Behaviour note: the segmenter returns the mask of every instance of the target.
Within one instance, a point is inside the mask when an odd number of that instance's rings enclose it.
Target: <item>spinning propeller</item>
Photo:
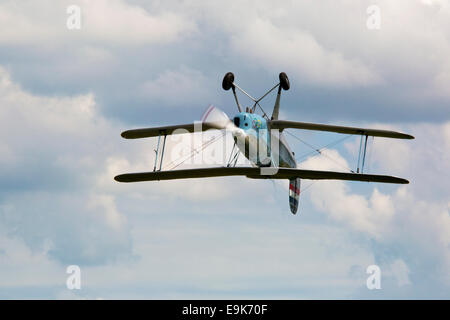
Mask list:
[[[203,123],[207,122],[212,125],[218,129],[224,129],[231,132],[233,136],[239,137],[240,136],[245,135],[244,131],[240,128],[236,126],[233,122],[223,111],[218,108],[211,105],[205,112],[202,118]]]

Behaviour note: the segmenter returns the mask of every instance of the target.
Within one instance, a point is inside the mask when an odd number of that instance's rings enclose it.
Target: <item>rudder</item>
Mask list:
[[[300,193],[300,186],[301,182],[300,178],[289,179],[289,199],[290,209],[292,213],[292,214],[296,214],[298,209]]]

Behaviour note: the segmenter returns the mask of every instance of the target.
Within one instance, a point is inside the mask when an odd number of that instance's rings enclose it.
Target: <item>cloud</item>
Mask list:
[[[92,94],[72,97],[45,97],[35,96],[23,90],[11,81],[7,72],[0,67],[0,103],[2,107],[0,113],[0,131],[3,137],[2,148],[8,152],[2,160],[1,181],[0,187],[3,191],[0,213],[0,224],[8,235],[22,239],[30,248],[39,252],[48,244],[47,254],[58,261],[94,264],[132,255],[130,235],[126,220],[115,206],[115,200],[110,196],[92,188],[93,173],[101,168],[104,155],[111,152],[111,144],[108,145],[109,136],[115,132],[109,123],[97,113],[95,101]]]
[[[303,194],[302,206],[309,206],[294,224],[287,210],[287,198],[284,206],[279,207],[277,196],[270,185],[262,181],[227,179],[196,180],[150,184],[118,184],[111,179],[115,174],[131,171],[147,171],[152,169],[154,141],[122,141],[118,134],[120,125],[101,116],[93,94],[69,97],[47,97],[32,95],[10,80],[8,73],[1,68],[0,77],[2,134],[7,137],[2,146],[11,155],[3,160],[2,183],[6,192],[1,201],[0,226],[8,239],[2,248],[3,262],[0,267],[8,273],[12,266],[41,257],[35,262],[42,266],[48,266],[50,273],[60,273],[61,264],[81,264],[87,279],[87,297],[105,296],[105,292],[117,292],[117,286],[125,287],[132,296],[143,282],[156,289],[141,293],[145,296],[183,297],[180,287],[196,287],[189,296],[205,297],[204,290],[214,291],[217,297],[237,296],[260,297],[324,297],[322,288],[336,287],[336,291],[327,293],[329,297],[353,296],[365,283],[364,275],[357,271],[378,262],[386,276],[387,286],[406,288],[410,297],[417,293],[415,285],[442,288],[448,281],[450,223],[447,198],[423,200],[410,185],[390,191],[378,186],[365,194],[356,194],[347,182],[317,182],[311,189],[309,198]],[[384,171],[392,170],[389,161],[409,157],[409,163],[414,164],[426,146],[423,136],[443,145],[450,145],[449,123],[439,127],[424,125],[405,130],[417,136],[418,145],[395,149],[392,155],[386,152],[374,157],[377,166]],[[305,168],[337,170],[349,165],[337,150],[331,150],[320,156],[309,159],[301,165]],[[48,296],[69,297],[60,284],[44,280],[51,276],[46,274],[37,285],[51,287]],[[412,172],[409,164],[404,175],[412,181],[421,179],[420,172]],[[310,222],[313,207],[324,214],[327,219]],[[8,181],[13,181],[11,171],[20,182],[15,191],[9,188]],[[438,162],[443,156],[433,148],[430,159]],[[19,168],[33,167],[25,176]],[[27,280],[19,283],[27,293]],[[10,252],[16,247],[21,247],[13,257]],[[395,248],[395,254],[386,253],[387,248]],[[7,286],[18,288],[11,279]],[[304,256],[309,256],[309,263],[304,263]],[[257,279],[266,278],[264,285]],[[338,162],[329,162],[329,156]],[[25,266],[21,272],[30,272]],[[265,266],[256,270],[254,265]]]
[[[373,156],[377,172],[400,175],[411,180],[411,185],[398,187],[391,191],[380,192],[381,185],[371,188],[371,194],[357,194],[348,182],[318,182],[308,191],[310,199],[316,208],[326,214],[328,218],[357,232],[367,239],[374,241],[379,263],[395,264],[392,268],[401,273],[398,281],[401,285],[413,283],[416,287],[425,287],[433,284],[441,289],[436,291],[436,296],[445,295],[445,287],[449,285],[450,253],[448,249],[450,245],[450,214],[448,192],[436,192],[432,190],[447,190],[448,181],[442,178],[448,170],[447,164],[441,161],[447,157],[447,149],[436,146],[448,144],[446,133],[449,123],[438,126],[422,124],[409,126],[409,131],[419,138],[408,142],[377,139]],[[326,154],[312,157],[300,165],[303,168],[330,170],[342,169],[329,160],[330,157],[341,163],[347,164],[336,150],[329,150]],[[386,248],[397,248],[394,254],[385,252]],[[406,276],[412,269],[411,276]],[[410,294],[415,291],[410,287]],[[401,258],[401,262],[395,261]]]
[[[290,76],[292,89],[283,96],[283,105],[290,108],[290,114],[318,120],[324,114],[335,119],[362,119],[366,121],[437,121],[448,118],[448,69],[450,52],[449,37],[449,7],[445,2],[397,1],[379,1],[382,21],[381,30],[367,30],[366,25],[368,3],[350,3],[346,1],[296,2],[275,5],[269,1],[260,1],[257,6],[251,1],[221,3],[124,1],[75,2],[83,9],[83,26],[81,30],[69,31],[66,27],[66,6],[74,3],[43,0],[18,4],[12,1],[1,2],[0,9],[5,25],[0,40],[1,50],[0,57],[23,86],[36,93],[70,95],[93,91],[107,115],[137,124],[143,115],[161,120],[168,117],[171,107],[183,102],[181,97],[192,103],[188,109],[197,111],[210,103],[228,105],[234,102],[220,88],[221,75],[232,69],[250,92],[262,86],[269,86],[265,79],[273,79],[282,70]],[[174,87],[170,94],[146,93],[147,87],[166,92],[164,84],[173,80],[180,81],[181,89]],[[189,117],[189,111],[180,107],[180,116]],[[193,75],[192,83],[185,82]],[[193,94],[185,93],[191,87]]]
[[[371,4],[328,1],[319,3],[299,2],[291,3],[280,6],[267,1],[259,1],[257,8],[252,1],[242,1],[223,4],[184,5],[183,10],[207,22],[213,30],[222,30],[229,42],[229,47],[223,46],[228,54],[233,54],[238,58],[244,57],[256,69],[261,69],[273,72],[288,71],[296,77],[298,84],[311,86],[340,87],[383,87],[395,82],[400,88],[407,84],[414,84],[415,90],[410,94],[417,95],[447,94],[438,84],[446,78],[440,66],[447,65],[450,46],[448,40],[448,17],[450,13],[448,2],[436,3],[430,6],[418,1],[398,1],[394,4],[388,1],[378,1],[382,22],[380,30],[371,31],[365,26],[368,16],[366,9]],[[416,76],[411,78],[411,72]]]
[[[151,43],[168,43],[195,32],[196,28],[195,24],[183,16],[170,12],[160,12],[156,14],[151,14],[139,6],[130,4],[122,0],[114,0],[110,1],[100,0],[94,2],[85,0],[73,1],[64,1],[56,3],[46,0],[42,0],[38,2],[23,2],[19,4],[13,1],[3,1],[0,5],[0,28],[5,31],[0,35],[0,45],[40,45],[47,43],[53,46],[75,41],[86,41],[92,44],[121,45],[141,45]],[[65,10],[71,5],[75,5],[81,8],[81,30],[67,30],[66,21],[70,16]]]
[[[156,79],[147,81],[140,86],[139,93],[144,99],[151,101],[152,104],[161,103],[170,107],[184,108],[189,104],[195,104],[203,106],[205,105],[205,101],[212,101],[213,99],[211,93],[212,89],[207,77],[199,71],[182,66],[177,70],[167,70],[159,74]]]
[[[347,59],[338,51],[328,50],[323,47],[312,34],[300,29],[276,26],[269,20],[264,20],[256,17],[250,24],[241,26],[231,37],[231,43],[234,50],[247,57],[253,62],[266,67],[275,72],[282,70],[288,70],[299,78],[312,84],[339,86],[363,86],[376,84],[381,81],[378,75],[367,66],[355,59]],[[265,37],[259,37],[262,33]]]
[[[375,297],[367,293],[365,267],[378,263],[382,270],[382,297],[448,297],[449,241],[449,203],[450,125],[448,121],[449,1],[378,1],[382,17],[381,30],[370,31],[366,28],[367,4],[331,0],[280,4],[267,1],[211,2],[86,1],[58,2],[43,0],[23,2],[3,1],[0,5],[0,65],[0,91],[0,167],[0,296],[5,297],[74,297],[65,290],[65,264],[80,263],[86,282],[81,297],[143,297],[342,298]],[[251,94],[283,70],[290,75],[292,89],[282,96],[285,117],[317,121],[362,119],[377,128],[391,122],[416,136],[416,141],[374,140],[371,170],[406,177],[412,184],[400,187],[327,181],[316,183],[302,195],[300,216],[289,215],[287,193],[268,181],[255,181],[239,177],[120,185],[111,178],[118,173],[153,170],[155,140],[122,141],[120,131],[144,123],[149,126],[195,121],[210,102],[224,107],[225,111],[235,110],[233,97],[220,89],[221,76],[232,69]],[[324,152],[340,163],[330,162],[327,157],[312,157],[302,165],[317,169],[341,170],[349,165],[345,156],[356,151],[359,140],[346,148]],[[68,4],[79,4],[82,10],[82,30],[68,31],[66,25]]]
[[[379,239],[389,224],[394,213],[394,208],[389,195],[382,195],[375,187],[369,199],[362,195],[352,194],[347,183],[340,181],[317,182],[310,194],[311,200],[318,209],[328,213],[332,219],[345,223],[356,230],[368,233],[371,236]],[[338,171],[342,171],[342,166],[338,166],[335,162],[330,162],[330,158],[341,164],[348,167],[347,162],[334,150],[327,150],[321,155],[310,158],[301,164],[301,168],[313,170]]]

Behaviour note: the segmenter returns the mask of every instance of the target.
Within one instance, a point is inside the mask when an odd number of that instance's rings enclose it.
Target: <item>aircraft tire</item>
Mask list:
[[[222,85],[223,89],[227,91],[231,88],[233,87],[234,78],[234,74],[231,72],[227,72],[229,73],[226,73],[223,79]]]
[[[282,88],[282,89],[286,91],[289,90],[290,86],[290,83],[288,78],[286,74],[287,73],[281,72],[279,75],[280,85]]]

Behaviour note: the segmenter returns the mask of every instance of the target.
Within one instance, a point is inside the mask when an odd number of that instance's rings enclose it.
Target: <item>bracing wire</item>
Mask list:
[[[259,103],[259,102],[254,103],[260,108],[263,113],[263,117],[264,117],[268,120],[269,118],[265,111],[264,110]]]
[[[320,154],[320,149],[319,149],[308,143],[300,138],[296,136],[290,132],[286,130],[284,130],[286,133],[293,137],[307,146],[312,149],[316,152]]]
[[[314,150],[312,151],[307,153],[297,158],[296,160],[300,161],[301,160],[312,154],[317,153],[327,158],[332,161],[336,164],[345,169],[353,173],[355,172],[348,167],[324,153],[322,152],[325,150],[342,142],[351,137],[351,135],[346,136],[328,144],[320,148],[316,148],[316,147],[306,142],[300,138],[288,131],[286,131],[287,133],[288,134],[304,144],[310,148]]]
[[[312,181],[312,182],[308,184],[305,188],[301,189],[300,192],[302,194],[306,193],[304,192],[306,191],[312,187],[317,181]]]
[[[195,149],[191,150],[190,154],[186,155],[183,155],[176,159],[172,161],[167,165],[164,167],[168,167],[172,165],[174,166],[167,170],[172,170],[176,168],[187,161],[192,158],[197,154],[205,149],[217,141],[225,136],[226,132],[225,130],[221,135],[214,137],[211,139],[205,142],[199,147]],[[177,161],[186,156],[188,157],[180,162],[181,163],[176,164]]]
[[[368,157],[367,172],[370,172],[370,168],[371,162],[372,153],[374,152],[374,146],[373,148],[374,142],[374,136],[372,136],[371,142],[369,148],[368,147],[369,152]]]

